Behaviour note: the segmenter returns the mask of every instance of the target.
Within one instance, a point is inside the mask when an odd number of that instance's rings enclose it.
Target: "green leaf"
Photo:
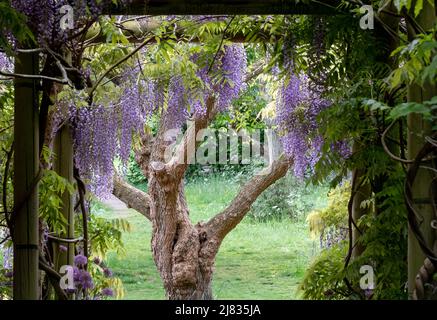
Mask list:
[[[393,71],[390,78],[391,86],[394,88],[400,85],[401,83],[402,69],[397,69]]]
[[[406,102],[408,103],[404,103],[400,104],[393,108],[388,117],[394,120],[395,120],[401,117],[407,116],[411,113],[415,113],[422,114],[425,118],[429,118],[431,115],[431,109],[423,104],[414,102]]]
[[[423,70],[421,77],[421,79],[422,83],[423,83],[429,79],[431,81],[436,77],[437,69],[437,56],[434,56],[434,57],[430,65],[425,67]]]
[[[385,110],[390,109],[390,107],[383,103],[372,99],[368,99],[363,101],[363,105],[368,106],[370,107],[370,111],[381,110]]]
[[[423,8],[423,0],[416,0],[415,8],[414,9],[414,13],[415,17],[417,17]]]

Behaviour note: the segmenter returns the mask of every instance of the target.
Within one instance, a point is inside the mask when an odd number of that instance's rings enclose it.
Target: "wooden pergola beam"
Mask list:
[[[337,8],[341,1],[337,0],[322,0],[318,1],[312,0],[265,0],[261,1],[257,0],[132,0],[130,4],[122,6],[120,5],[113,5],[103,10],[103,14],[124,15],[259,15],[282,14],[330,15],[338,14],[341,11]]]
[[[152,19],[148,20],[144,20],[122,22],[120,25],[120,30],[128,39],[130,43],[140,43],[144,41],[144,35],[158,28],[160,25],[159,21]],[[251,39],[247,39],[246,35],[240,32],[236,34],[228,33],[224,35],[227,40],[237,43],[254,42],[268,42],[273,43],[278,41],[278,37],[271,36],[267,33],[260,31],[257,37],[252,37]],[[105,43],[106,37],[101,32],[101,30],[97,23],[87,32],[86,38],[88,41],[87,45],[95,45]],[[175,28],[174,33],[179,40],[183,38],[183,28]],[[196,37],[189,40],[189,42],[195,43],[202,42],[202,40]],[[150,44],[156,43],[156,39],[151,39]]]

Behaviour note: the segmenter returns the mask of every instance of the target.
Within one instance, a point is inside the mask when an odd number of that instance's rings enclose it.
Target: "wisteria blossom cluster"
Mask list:
[[[322,97],[324,90],[323,85],[314,83],[304,74],[295,74],[293,70],[291,58],[287,63],[288,69],[288,77],[284,79],[276,101],[276,122],[285,154],[293,161],[293,170],[296,177],[303,179],[307,170],[313,171],[316,164],[320,158],[322,148],[325,142],[323,138],[318,132],[318,117],[320,113],[331,105],[330,101]],[[339,154],[343,158],[348,158],[351,154],[350,146],[347,141],[338,141],[330,145],[330,150]]]
[[[89,272],[87,271],[86,271],[85,267],[88,263],[88,258],[82,255],[76,255],[74,259],[73,276],[74,283],[76,291],[80,291],[86,289],[91,289],[95,286],[94,285],[92,278]]]
[[[93,279],[90,273],[85,269],[88,263],[88,259],[86,256],[79,254],[74,257],[73,277],[75,289],[69,291],[69,293],[76,293],[76,299],[82,299],[80,298],[89,299],[89,294],[84,294],[86,290],[90,290],[95,288],[95,284]],[[109,287],[105,287],[95,294],[94,299],[99,299],[103,297],[112,297],[114,293],[113,289]],[[99,259],[94,258],[93,262],[102,268],[103,268],[103,276],[110,279],[113,275],[112,271],[108,268],[104,266],[103,262]]]
[[[132,142],[132,136],[140,131],[150,116],[165,105],[165,90],[167,90],[167,104],[164,111],[165,127],[169,129],[179,129],[186,120],[190,113],[195,116],[203,116],[206,110],[205,103],[206,99],[213,94],[216,98],[216,103],[219,111],[225,110],[238,95],[244,87],[244,79],[247,61],[244,47],[240,45],[226,46],[217,56],[214,64],[211,69],[209,65],[200,67],[197,75],[205,84],[203,88],[187,89],[181,75],[175,75],[171,77],[166,89],[163,83],[155,79],[140,79],[135,69],[127,70],[123,78],[122,93],[119,100],[105,105],[96,103],[89,106],[76,107],[74,101],[65,99],[58,104],[53,126],[57,128],[67,121],[72,124],[75,165],[93,193],[101,199],[112,193],[113,184],[114,158],[119,157],[123,165],[127,164],[129,158]],[[220,77],[216,77],[218,71],[222,73]]]
[[[118,157],[125,167],[129,158],[133,135],[143,128],[144,124],[158,106],[162,105],[164,97],[157,82],[150,80],[134,85],[131,81],[125,84],[121,98],[117,102],[105,105],[96,103],[86,106],[76,107],[74,100],[65,99],[58,102],[53,124],[54,135],[61,125],[70,123],[72,129],[75,165],[80,175],[89,187],[91,192],[100,198],[105,198],[112,193],[114,166],[114,159]]]
[[[11,4],[13,8],[22,13],[27,17],[28,24],[35,35],[38,41],[41,46],[54,46],[62,44],[73,30],[62,30],[60,26],[61,19],[65,13],[60,12],[61,6],[68,5],[73,8],[74,26],[76,30],[80,26],[84,19],[96,19],[102,12],[102,7],[112,5],[114,0],[12,0]],[[118,0],[119,5],[127,4],[131,0]]]
[[[199,65],[196,75],[204,84],[204,88],[196,88],[190,91],[184,88],[183,84],[179,78],[170,83],[169,91],[172,101],[177,101],[184,104],[184,108],[189,110],[195,117],[204,116],[206,112],[206,107],[205,103],[208,98],[213,95],[216,99],[216,107],[219,112],[226,110],[245,88],[245,78],[247,66],[247,61],[246,52],[242,44],[233,44],[231,45],[225,45],[216,57],[211,57],[206,65]],[[188,113],[181,110],[175,110],[178,114],[178,119],[173,123],[178,124],[183,123]],[[198,54],[191,56],[191,60],[195,63],[199,63],[200,59]],[[169,105],[169,111],[173,112],[175,106],[173,104]]]
[[[73,130],[74,152],[75,165],[78,169],[81,176],[87,181],[92,192],[99,197],[104,198],[112,192],[112,178],[114,170],[113,165],[114,158],[119,152],[120,144],[117,145],[118,139],[118,125],[117,116],[121,116],[115,105],[104,106],[102,105],[93,105],[88,107],[82,107],[77,109],[75,118],[73,120],[75,125]]]
[[[119,156],[123,163],[127,163],[130,154],[132,138],[132,135],[142,129],[146,121],[160,108],[164,105],[164,85],[158,80],[150,78],[143,79],[143,78],[138,79],[138,70],[134,68],[127,70],[123,77],[123,90],[117,107],[115,108],[119,110],[119,115],[117,124],[120,132]]]
[[[164,118],[166,122],[165,125],[167,129],[180,128],[185,121],[188,115],[186,104],[186,91],[184,86],[182,77],[178,76],[175,76],[170,79],[168,89],[168,103],[165,117]]]
[[[118,106],[112,109],[118,112],[118,123],[112,124],[119,128],[119,156],[123,163],[127,163],[130,153],[132,139],[132,135],[134,132],[138,132],[143,125],[143,120],[142,115],[144,110],[142,110],[144,100],[139,90],[138,86],[126,86],[125,90]]]
[[[137,119],[141,116],[143,121],[157,110],[164,106],[164,91],[167,90],[167,104],[164,116],[166,123],[164,124],[167,129],[179,129],[191,114],[196,117],[204,116],[206,112],[206,100],[213,94],[216,98],[216,108],[220,111],[224,111],[241,92],[245,85],[244,80],[247,64],[247,59],[244,47],[240,44],[225,45],[215,59],[211,56],[208,62],[213,64],[200,65],[196,73],[197,77],[204,83],[204,87],[187,88],[181,75],[174,75],[170,79],[166,89],[158,80],[150,79],[136,81],[136,73],[131,71],[124,78],[128,83],[121,99],[121,103],[127,112],[131,112],[131,119]],[[191,56],[193,63],[199,63],[199,54]],[[130,147],[130,143],[122,145]]]
[[[217,88],[218,96],[217,105],[220,112],[230,106],[231,102],[236,98],[245,87],[245,83],[244,78],[246,73],[247,61],[246,52],[243,46],[236,44],[237,45],[226,46],[219,65],[217,66],[224,75],[218,83],[214,84],[214,88]]]
[[[13,69],[14,67],[12,59],[5,54],[5,53],[0,52],[0,70],[4,72],[13,72]]]
[[[276,106],[276,121],[280,134],[285,154],[293,160],[293,167],[294,173],[298,178],[303,178],[307,169],[312,169],[318,160],[319,154],[323,145],[323,138],[317,135],[317,117],[319,113],[330,105],[329,101],[323,98],[316,92],[310,89],[309,78],[302,74],[297,75],[290,71],[288,79],[285,79],[283,85],[279,91]]]

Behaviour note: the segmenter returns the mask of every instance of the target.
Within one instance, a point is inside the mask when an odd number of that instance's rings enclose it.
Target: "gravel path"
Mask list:
[[[104,200],[103,203],[105,205],[111,209],[115,215],[122,217],[126,217],[136,213],[133,209],[129,209],[124,203],[114,196],[112,194],[108,199]]]

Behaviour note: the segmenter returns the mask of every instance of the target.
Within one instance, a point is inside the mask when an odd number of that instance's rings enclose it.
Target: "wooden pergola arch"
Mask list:
[[[39,299],[38,287],[39,255],[38,204],[38,189],[37,184],[40,173],[39,153],[38,106],[38,91],[37,80],[26,78],[16,78],[14,84],[15,93],[14,134],[14,197],[15,211],[13,224],[14,242],[14,299]],[[290,0],[148,0],[133,0],[128,6],[111,6],[104,9],[102,14],[121,15],[265,15],[275,14],[334,15],[342,12],[337,8],[341,1],[335,0],[306,1]],[[16,58],[15,73],[19,74],[38,75],[38,53],[32,52],[20,52]],[[61,168],[67,176],[72,174],[72,168]]]

